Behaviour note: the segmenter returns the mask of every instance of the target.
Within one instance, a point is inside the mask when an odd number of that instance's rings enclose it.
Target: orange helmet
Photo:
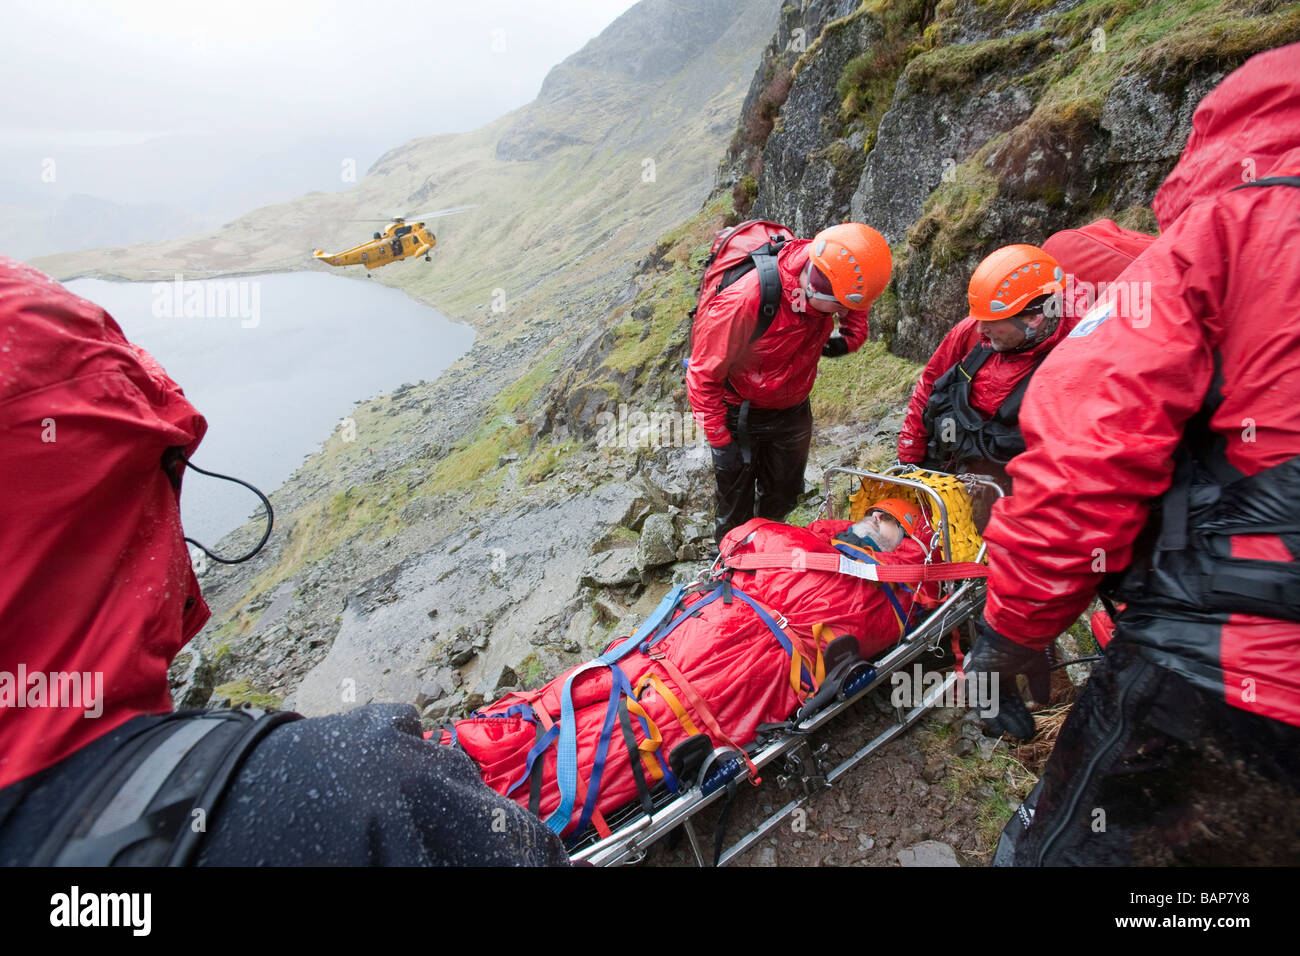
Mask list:
[[[835,300],[850,310],[865,310],[878,297],[888,283],[892,266],[892,257],[888,243],[878,231],[862,223],[849,222],[834,226],[821,231],[813,238],[810,249],[810,261],[829,282]]]
[[[922,517],[920,509],[915,505],[903,499],[895,498],[888,498],[874,503],[867,508],[866,513],[869,514],[873,511],[882,511],[898,521],[906,535],[916,538],[917,532],[917,527]]]
[[[1059,293],[1063,290],[1064,273],[1057,260],[1039,247],[1026,244],[1015,244],[1000,248],[985,258],[974,271],[968,289],[970,314],[980,321],[995,321],[1011,317],[1022,311],[1029,302],[1041,296]]]

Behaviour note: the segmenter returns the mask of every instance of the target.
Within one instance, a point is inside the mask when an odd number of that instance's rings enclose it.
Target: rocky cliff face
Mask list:
[[[764,87],[782,95],[772,130],[760,146],[750,142],[751,159],[731,168],[739,201],[753,195],[752,215],[789,222],[803,235],[849,217],[877,225],[895,247],[895,281],[873,313],[873,331],[898,354],[922,361],[964,311],[964,289],[970,273],[984,254],[1008,242],[1040,242],[1053,232],[1107,216],[1132,227],[1155,231],[1148,202],[1182,150],[1194,106],[1223,76],[1257,51],[1300,39],[1300,14],[1295,5],[1270,2],[1137,3],[1132,0],[1067,0],[1014,3],[1003,0],[873,0],[855,5],[836,0],[810,0],[798,8],[788,7],[748,100],[734,147],[763,129]],[[793,36],[808,37],[808,48],[794,57]]]

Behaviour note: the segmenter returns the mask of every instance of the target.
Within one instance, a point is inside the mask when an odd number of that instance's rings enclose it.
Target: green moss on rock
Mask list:
[[[1038,51],[1042,45],[1050,42],[1052,35],[1048,30],[1036,30],[1004,38],[998,38],[976,43],[943,46],[912,59],[903,72],[902,79],[911,89],[933,96],[962,89],[986,74],[997,72],[1018,61],[1029,51]]]
[[[267,709],[279,708],[283,700],[277,695],[256,691],[247,680],[237,680],[217,686],[213,691],[213,698],[228,698],[234,708],[245,704],[251,707]]]

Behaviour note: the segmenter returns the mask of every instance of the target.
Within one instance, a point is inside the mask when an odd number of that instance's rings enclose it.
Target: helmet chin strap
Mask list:
[[[1020,315],[1015,315],[1007,319],[1024,335],[1024,341],[1020,347],[1023,347],[1030,344],[1035,338],[1035,330],[1031,329],[1030,324],[1020,317]]]
[[[1027,350],[1038,345],[1054,332],[1059,322],[1056,317],[1044,314],[1037,327],[1033,327],[1019,315],[1008,317],[1007,321],[1011,322],[1024,336],[1024,341],[1019,345],[1005,351],[1014,352]]]

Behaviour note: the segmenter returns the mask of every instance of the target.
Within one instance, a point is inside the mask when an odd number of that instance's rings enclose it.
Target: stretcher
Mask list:
[[[897,709],[893,724],[835,766],[828,765],[826,745],[815,746],[817,732],[845,717],[854,704],[929,653],[941,652],[946,640],[973,639],[973,623],[982,610],[985,598],[984,545],[974,526],[972,508],[986,509],[1004,492],[994,481],[982,475],[949,475],[901,466],[879,473],[840,466],[825,472],[821,517],[836,518],[837,503],[849,505],[849,516],[857,521],[868,502],[891,496],[905,496],[921,506],[934,533],[923,569],[933,589],[931,604],[888,651],[875,659],[849,661],[829,672],[821,686],[786,722],[762,728],[754,741],[742,748],[719,746],[703,760],[692,779],[680,779],[676,794],[661,785],[645,797],[606,817],[605,836],[592,828],[571,843],[571,859],[599,866],[640,863],[650,846],[681,827],[699,866],[725,865],[736,859],[802,805],[827,789],[861,762],[913,725],[931,708],[942,702],[959,677],[955,670],[908,710]],[[701,811],[735,794],[740,784],[761,779],[759,775],[774,776],[784,788],[793,788],[792,798],[729,846],[704,847],[691,820]],[[704,589],[734,571],[722,553],[697,584]],[[847,480],[853,494],[835,484]],[[863,577],[862,570],[841,570]]]

